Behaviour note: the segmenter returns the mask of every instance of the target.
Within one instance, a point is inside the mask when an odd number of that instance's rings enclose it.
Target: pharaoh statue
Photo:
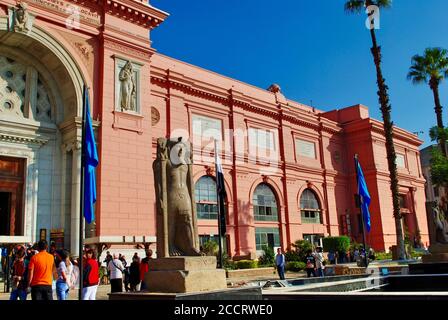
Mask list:
[[[132,111],[136,111],[136,107],[135,103],[136,99],[136,84],[132,64],[129,60],[123,67],[120,71],[119,75],[120,87],[120,104],[121,110]]]
[[[162,138],[158,138],[157,143],[157,157],[153,164],[156,194],[157,216],[157,252],[159,258],[171,256],[200,256],[198,239],[197,224],[194,200],[194,189],[192,175],[192,147],[190,143],[184,142],[181,137],[174,140]]]
[[[435,239],[436,243],[443,244],[448,244],[448,223],[446,215],[446,213],[447,205],[446,200],[443,196],[442,198],[439,205],[436,204],[433,208],[433,219],[435,226]]]

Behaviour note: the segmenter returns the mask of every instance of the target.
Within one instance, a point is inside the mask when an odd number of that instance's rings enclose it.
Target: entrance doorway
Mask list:
[[[23,206],[23,193],[25,174],[25,160],[26,159],[0,156],[0,236],[22,236],[24,228],[23,223],[24,219]]]
[[[10,233],[10,228],[11,208],[11,199],[12,193],[8,192],[0,192],[0,235],[9,235]]]

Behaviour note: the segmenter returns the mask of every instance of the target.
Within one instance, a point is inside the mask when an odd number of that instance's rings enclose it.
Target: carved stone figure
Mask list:
[[[132,111],[136,111],[136,86],[132,64],[129,60],[121,70],[119,74],[119,81],[121,82],[120,89],[120,102],[121,110]]]
[[[29,18],[29,14],[27,10],[27,4],[25,3],[21,3],[21,2],[17,4],[15,11],[14,30],[17,31],[29,31],[28,22]]]
[[[157,158],[153,164],[156,194],[157,214],[157,252],[159,258],[171,256],[200,256],[199,248],[196,217],[194,199],[194,189],[192,175],[192,159],[191,144],[188,144],[180,138],[173,140],[162,138],[157,139]]]
[[[443,211],[445,202],[443,197],[442,197],[440,205],[435,205],[433,208],[433,219],[435,226],[435,232],[436,236],[435,239],[437,243],[442,244],[448,244],[448,223],[445,212]]]

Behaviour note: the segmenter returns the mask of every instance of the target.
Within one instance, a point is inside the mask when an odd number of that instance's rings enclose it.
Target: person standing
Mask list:
[[[10,300],[17,300],[18,298],[21,300],[26,300],[27,296],[27,289],[26,274],[27,274],[25,262],[25,249],[22,247],[16,254],[16,258],[13,265],[12,270],[12,290],[10,296]]]
[[[276,263],[277,271],[279,276],[281,280],[285,280],[285,274],[284,276],[285,270],[285,257],[282,253],[281,247],[277,249],[277,254],[275,259]]]
[[[71,286],[70,280],[72,275],[71,274],[72,268],[70,260],[67,252],[63,250],[58,250],[55,252],[56,258],[56,264],[58,277],[56,281],[56,294],[58,300],[66,300],[68,297],[69,290]]]
[[[153,251],[150,249],[149,248],[146,252],[146,257],[143,259],[142,260],[140,266],[140,280],[141,282],[140,291],[143,291],[147,289],[147,287],[145,283],[145,275],[149,270],[149,263],[152,258]]]
[[[98,263],[94,258],[94,253],[92,249],[86,249],[86,257],[84,270],[83,275],[83,283],[82,300],[96,300],[96,294],[99,282],[99,267]]]
[[[76,258],[72,258],[71,261],[72,269],[70,281],[71,285],[70,289],[73,290],[79,290],[79,278],[80,272],[78,264],[78,260]]]
[[[308,250],[305,259],[306,267],[307,277],[311,277],[312,274],[314,278],[315,276],[316,278],[316,269],[315,258],[313,254],[312,255],[312,250]]]
[[[31,258],[28,269],[28,287],[31,287],[31,292],[32,300],[53,300],[52,289],[52,283],[54,278],[57,278],[56,268],[54,258],[55,257],[47,252],[48,244],[46,240],[40,240],[38,243],[38,253]]]
[[[324,267],[325,269],[324,263],[324,259],[321,246],[316,248],[316,253],[314,254],[317,274],[318,277],[324,277]]]
[[[138,256],[136,258],[135,255],[129,269],[129,273],[130,291],[133,292],[137,291],[139,289],[138,287],[140,283],[140,260]]]
[[[122,292],[123,290],[123,275],[124,267],[122,263],[118,258],[117,254],[113,253],[113,259],[110,261],[108,265],[108,269],[110,273],[111,293],[118,292]]]

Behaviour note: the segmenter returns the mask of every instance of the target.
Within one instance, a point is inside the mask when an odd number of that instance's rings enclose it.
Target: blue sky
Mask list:
[[[170,13],[170,17],[152,33],[153,47],[163,54],[266,89],[271,83],[278,83],[287,98],[313,106],[322,110],[330,110],[361,103],[369,107],[371,117],[381,120],[377,95],[376,76],[370,51],[371,43],[369,32],[365,27],[365,15],[348,15],[343,11],[344,0],[281,0],[277,1],[259,0],[228,0],[224,1],[210,0],[152,0],[151,5]],[[446,20],[448,0],[394,0],[392,9],[381,12],[381,29],[377,31],[378,40],[383,49],[383,71],[389,90],[392,106],[392,116],[396,125],[412,132],[425,132],[419,136],[425,141],[424,146],[431,144],[427,130],[436,123],[432,93],[427,85],[414,86],[406,77],[413,54],[422,54],[425,48],[438,46],[448,48],[448,30]],[[448,108],[448,80],[440,86],[441,104]],[[448,114],[445,109],[443,114],[445,123],[448,124]]]

